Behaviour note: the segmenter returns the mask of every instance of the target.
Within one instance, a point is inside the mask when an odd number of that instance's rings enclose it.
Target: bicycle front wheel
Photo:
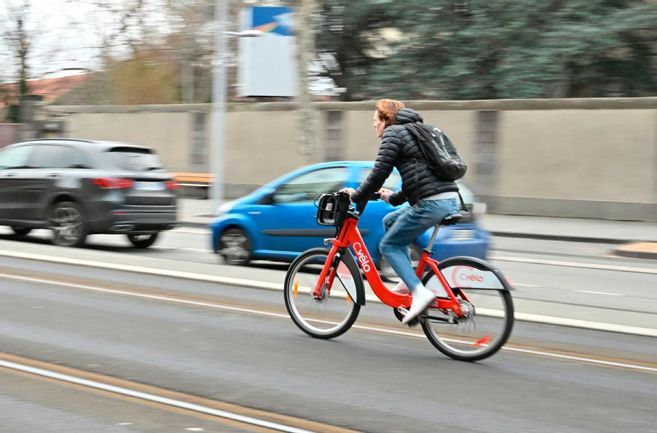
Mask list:
[[[456,316],[453,311],[430,308],[427,316],[422,322],[423,331],[431,343],[442,353],[454,359],[466,361],[477,361],[493,355],[505,344],[510,335],[514,320],[514,309],[508,283],[498,271],[484,261],[466,257],[457,257],[440,262],[439,270],[459,302],[464,314],[460,317]],[[445,299],[447,295],[441,282],[431,270],[422,280],[426,287],[432,289],[439,299]]]
[[[324,281],[319,294],[313,294],[312,292],[318,281],[322,269],[328,257],[328,250],[322,249],[313,249],[302,254],[292,262],[286,276],[284,290],[285,305],[294,323],[304,332],[316,338],[328,339],[336,337],[344,333],[353,325],[360,311],[360,305],[350,296],[344,284],[353,284],[361,277],[356,264],[352,261],[344,261],[341,257],[337,263],[337,273],[330,288]]]

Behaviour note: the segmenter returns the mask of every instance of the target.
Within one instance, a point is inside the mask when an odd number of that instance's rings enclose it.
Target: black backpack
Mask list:
[[[440,179],[453,181],[462,178],[465,174],[467,169],[467,165],[458,154],[453,144],[445,134],[439,129],[422,123],[408,123],[403,125],[415,138],[428,165]]]

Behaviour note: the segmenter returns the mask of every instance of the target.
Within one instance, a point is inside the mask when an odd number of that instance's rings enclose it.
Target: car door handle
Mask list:
[[[263,212],[257,211],[249,211],[248,214],[251,215],[259,215]]]
[[[61,174],[55,173],[51,173],[47,175],[47,177],[52,178],[57,178],[61,177]]]

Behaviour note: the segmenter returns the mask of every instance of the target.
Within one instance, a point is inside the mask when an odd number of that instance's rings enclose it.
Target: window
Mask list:
[[[81,150],[75,148],[67,147],[65,153],[65,157],[68,164],[65,168],[83,168],[87,169],[92,167],[88,159]]]
[[[83,154],[78,150],[67,146],[57,145],[36,145],[30,157],[29,164],[32,168],[90,168]]]
[[[336,167],[334,168],[322,169],[301,175],[287,183],[280,186],[274,194],[274,202],[279,203],[287,203],[314,200],[322,194],[336,192],[341,189],[344,185],[348,175],[348,171],[346,167]]]
[[[46,145],[36,145],[30,157],[29,165],[34,168],[53,168],[58,166],[60,157],[57,154],[57,150],[58,146]]]
[[[25,168],[29,168],[27,162],[30,154],[34,146],[20,146],[16,147],[7,149],[0,153],[0,169],[8,169]]]
[[[395,168],[383,184],[383,187],[395,191],[401,189],[401,177]],[[373,169],[364,169],[360,181],[360,182],[364,181]]]
[[[163,167],[157,154],[149,149],[134,147],[127,147],[116,147],[109,150],[109,153],[112,161],[115,166],[123,170],[134,171],[140,171],[163,170]]]

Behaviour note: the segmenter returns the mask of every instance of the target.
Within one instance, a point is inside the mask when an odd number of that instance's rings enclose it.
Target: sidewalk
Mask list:
[[[586,242],[593,242],[619,244],[614,254],[629,257],[657,259],[657,223],[569,218],[560,218],[486,214],[480,219],[481,223],[493,236]],[[190,199],[182,198],[179,202],[179,219],[183,226],[206,227],[212,220],[216,210],[211,200]]]

